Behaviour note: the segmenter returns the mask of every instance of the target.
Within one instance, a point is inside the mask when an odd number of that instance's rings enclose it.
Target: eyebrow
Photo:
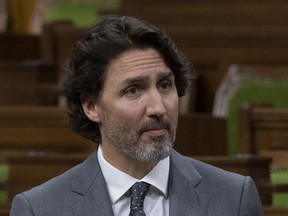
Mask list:
[[[149,76],[147,75],[139,75],[141,76],[131,77],[130,77],[125,80],[124,80],[123,84],[126,85],[133,83],[135,83],[147,80],[149,79]],[[163,72],[159,74],[158,74],[156,78],[159,79],[163,79],[171,77],[172,77],[175,75],[171,72],[173,71],[165,71],[167,72]]]
[[[172,77],[174,77],[174,73],[171,71],[166,71],[166,72],[158,74],[157,77],[159,79],[167,78]]]

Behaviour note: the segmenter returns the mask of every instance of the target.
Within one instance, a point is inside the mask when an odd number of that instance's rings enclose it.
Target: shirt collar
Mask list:
[[[99,145],[98,152],[98,158],[101,169],[107,184],[108,190],[111,200],[113,204],[119,200],[130,188],[132,185],[138,181],[144,181],[150,184],[159,190],[167,199],[168,193],[168,181],[170,162],[169,156],[159,162],[143,179],[139,180],[127,174],[116,168],[107,162],[103,156],[101,145]]]

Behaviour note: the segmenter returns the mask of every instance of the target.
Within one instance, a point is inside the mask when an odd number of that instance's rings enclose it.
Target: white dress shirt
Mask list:
[[[169,214],[168,184],[168,180],[170,163],[169,156],[159,162],[145,177],[139,180],[121,171],[110,164],[104,159],[102,150],[101,145],[99,145],[98,154],[98,158],[102,172],[106,181],[110,197],[112,204],[112,208],[115,216],[128,216],[130,211],[130,195],[129,190],[132,185],[138,181],[144,181],[152,185],[148,191],[148,192],[144,201],[144,210],[147,216],[168,216]]]

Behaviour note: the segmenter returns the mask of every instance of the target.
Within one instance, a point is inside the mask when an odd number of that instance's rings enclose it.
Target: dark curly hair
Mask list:
[[[135,48],[143,49],[146,48],[153,48],[158,51],[166,63],[173,72],[175,77],[175,83],[179,97],[183,96],[187,87],[192,77],[192,66],[188,60],[179,52],[171,39],[163,32],[154,26],[138,19],[126,16],[111,15],[103,17],[101,21],[96,24],[88,33],[87,37],[77,42],[73,51],[67,62],[67,76],[64,85],[64,92],[66,99],[68,110],[70,126],[74,131],[87,138],[96,142],[101,142],[101,136],[98,124],[92,121],[86,116],[82,107],[82,103],[87,100],[95,104],[98,100],[103,87],[106,70],[111,60],[128,50]]]

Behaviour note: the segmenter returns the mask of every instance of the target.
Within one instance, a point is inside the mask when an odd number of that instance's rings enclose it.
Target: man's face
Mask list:
[[[116,152],[125,156],[131,159],[143,162],[159,161],[169,155],[170,148],[172,147],[175,137],[178,115],[178,97],[173,74],[171,70],[167,67],[162,58],[155,50],[150,48],[143,50],[139,49],[130,50],[125,52],[111,62],[108,67],[102,93],[99,102],[94,106],[97,113],[95,121],[99,123],[101,134],[103,147],[115,148]]]

